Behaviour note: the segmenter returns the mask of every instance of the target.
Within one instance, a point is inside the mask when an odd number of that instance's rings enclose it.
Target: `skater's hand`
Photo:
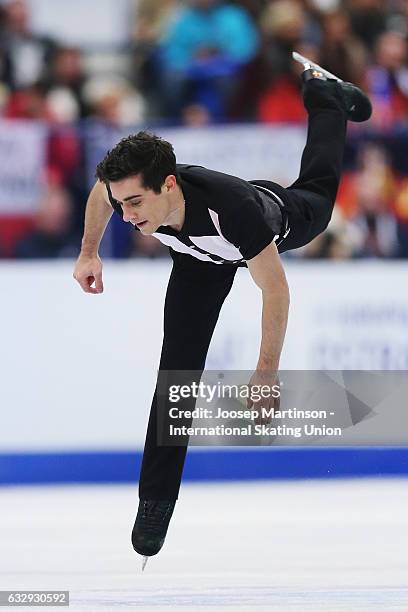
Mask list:
[[[247,407],[255,413],[254,424],[268,424],[272,422],[273,414],[280,406],[280,381],[277,373],[266,370],[256,370],[252,376],[248,384],[249,388],[249,397],[247,401]]]
[[[88,256],[89,255],[80,254],[75,266],[73,277],[79,284],[85,293],[98,294],[102,293],[104,289],[102,277],[102,262],[98,255]],[[94,287],[91,285],[95,284]]]

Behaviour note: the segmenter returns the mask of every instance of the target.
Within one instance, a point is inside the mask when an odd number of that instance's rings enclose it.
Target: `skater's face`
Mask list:
[[[162,225],[168,225],[167,221],[171,218],[172,200],[174,196],[177,185],[175,176],[170,175],[166,178],[159,194],[155,193],[153,190],[144,188],[142,182],[140,175],[128,177],[120,181],[111,182],[110,186],[113,198],[119,202],[122,208],[124,221],[132,223],[140,230],[142,234],[149,235],[153,234]]]

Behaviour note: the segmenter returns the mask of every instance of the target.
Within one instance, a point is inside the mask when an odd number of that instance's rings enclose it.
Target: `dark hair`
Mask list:
[[[141,174],[143,188],[152,190],[156,193],[160,193],[163,184],[167,176],[174,175],[179,180],[173,146],[168,142],[153,134],[143,131],[134,135],[130,135],[119,142],[113,149],[108,152],[103,160],[97,165],[96,176],[100,181],[107,183],[122,180],[130,176]]]

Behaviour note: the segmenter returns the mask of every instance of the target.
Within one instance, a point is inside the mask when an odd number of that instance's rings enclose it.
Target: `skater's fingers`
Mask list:
[[[269,402],[264,399],[263,401],[255,402],[253,404],[252,409],[254,416],[254,424],[267,424],[271,423],[272,419],[273,406]]]
[[[102,272],[100,272],[95,274],[95,288],[97,293],[102,293],[104,289],[102,277]]]
[[[94,277],[92,276],[88,276],[83,278],[78,278],[77,280],[80,285],[82,289],[85,293],[90,293],[92,294],[97,293],[96,289],[91,286],[94,282]]]

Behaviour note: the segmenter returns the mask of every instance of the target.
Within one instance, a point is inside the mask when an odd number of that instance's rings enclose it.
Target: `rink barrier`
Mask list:
[[[183,477],[184,481],[219,481],[317,479],[359,477],[377,477],[408,476],[408,447],[359,447],[334,449],[322,448],[305,449],[300,448],[241,450],[195,450],[188,453]],[[67,483],[134,483],[138,478],[142,454],[142,452],[116,452],[18,453],[0,454],[0,485],[62,484]]]

